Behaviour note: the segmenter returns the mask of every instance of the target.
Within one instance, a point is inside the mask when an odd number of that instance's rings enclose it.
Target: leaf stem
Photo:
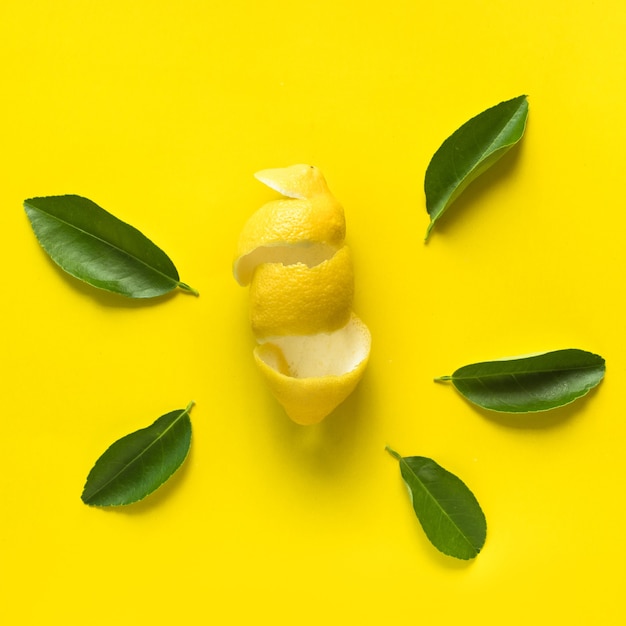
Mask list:
[[[435,220],[431,220],[428,226],[424,239],[424,243],[427,243],[429,239],[432,228],[433,229],[435,222]]]
[[[434,382],[448,382],[454,379],[453,378],[453,377],[449,375],[444,376],[436,377],[432,380],[434,380]]]
[[[385,448],[385,449],[390,455],[396,459],[396,460],[401,461],[402,459],[401,455],[391,448],[388,444]]]
[[[187,284],[179,281],[177,283],[178,287],[185,291],[186,291],[197,297],[198,295],[199,297],[199,293],[198,291]]]

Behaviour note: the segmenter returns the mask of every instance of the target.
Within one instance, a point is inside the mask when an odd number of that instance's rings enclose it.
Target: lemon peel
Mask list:
[[[247,221],[240,235],[234,261],[233,270],[236,280],[242,285],[249,284],[257,265],[272,262],[289,264],[297,260],[311,266],[330,258],[344,243],[346,228],[343,208],[330,192],[319,170],[310,166],[296,165],[286,168],[264,170],[256,175],[260,181],[289,197],[269,202],[256,211]]]
[[[285,196],[292,198],[305,198],[309,199],[320,195],[325,196],[331,195],[325,179],[319,169],[314,166],[306,164],[298,164],[287,167],[267,169],[258,172],[254,174],[255,178]]]
[[[241,232],[233,265],[234,276],[241,285],[250,285],[250,323],[258,344],[254,351],[256,364],[276,398],[294,422],[305,425],[319,423],[352,393],[364,373],[369,358],[371,337],[366,325],[353,313],[354,275],[350,250],[345,244],[345,221],[343,209],[331,193],[321,172],[314,166],[299,164],[288,167],[263,170],[255,174],[255,178],[287,197],[266,203],[250,217]]]
[[[266,263],[258,266],[251,284],[249,294],[251,327],[256,337],[261,338],[279,334],[290,335],[311,334],[335,330],[343,326],[349,321],[352,309],[354,290],[353,268],[349,248],[345,245],[334,256],[312,267],[300,262],[292,264]]]
[[[354,391],[368,364],[371,342],[371,336],[367,327],[354,313],[347,325],[337,331],[309,336],[294,336],[276,337],[256,347],[254,353],[256,363],[274,395],[292,420],[301,425],[310,425],[318,423],[326,417]]]

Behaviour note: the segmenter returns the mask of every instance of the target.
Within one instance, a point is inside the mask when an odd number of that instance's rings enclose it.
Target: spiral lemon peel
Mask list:
[[[346,325],[351,315],[354,290],[354,280],[351,256],[348,246],[343,246],[330,258],[312,266],[299,262],[291,264],[277,263],[265,263],[258,266],[249,289],[250,321],[253,332],[258,340],[273,335],[301,335],[313,332],[330,332]]]
[[[325,180],[317,168],[307,165],[296,165],[292,167],[263,170],[255,175],[257,179],[287,197],[269,202],[256,211],[247,221],[240,235],[233,269],[236,280],[244,286],[250,283],[256,267],[264,263],[276,263],[291,264],[299,261],[311,267],[330,258],[344,244],[346,228],[343,208],[329,191]]]
[[[243,285],[250,284],[250,323],[258,344],[254,351],[256,364],[276,398],[294,422],[305,425],[319,423],[352,393],[363,375],[369,358],[371,337],[366,325],[352,312],[354,289],[353,267],[349,248],[345,244],[345,221],[343,209],[331,193],[320,171],[309,165],[296,165],[291,167],[263,170],[255,175],[257,179],[287,197],[267,203],[253,214],[243,228],[237,248],[233,269],[236,280]]]

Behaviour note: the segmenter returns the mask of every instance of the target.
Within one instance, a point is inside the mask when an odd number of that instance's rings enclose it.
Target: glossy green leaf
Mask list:
[[[419,456],[403,457],[387,446],[387,451],[399,461],[402,478],[408,487],[415,513],[427,537],[436,548],[448,556],[466,560],[476,557],[484,545],[487,531],[485,516],[475,496],[461,480],[429,458]]]
[[[75,195],[64,195],[32,198],[25,201],[24,206],[36,236],[44,249],[61,268],[71,275],[95,287],[133,298],[149,298],[162,295],[178,287],[197,295],[196,291],[180,281],[177,270],[170,258],[138,230],[109,213],[87,198]]]
[[[131,504],[144,498],[163,484],[182,464],[187,456],[191,441],[191,424],[189,415],[193,402],[183,410],[176,410],[160,417],[150,426],[130,434],[113,443],[96,462],[89,474],[81,498],[86,504],[100,506],[115,506]]]
[[[602,357],[586,351],[575,349],[566,349],[541,354],[472,364],[459,368],[450,376],[439,377],[435,381],[451,381],[458,391],[471,402],[483,408],[495,411],[513,413],[522,413],[544,411],[570,403],[587,393],[603,379],[605,372],[605,362]]]
[[[452,203],[470,183],[502,157],[508,150],[522,138],[525,128],[528,112],[527,96],[523,95],[499,104],[479,114],[467,122],[445,140],[432,158],[426,172],[424,185],[426,197],[427,211],[431,219],[426,235],[427,240],[436,222]]]

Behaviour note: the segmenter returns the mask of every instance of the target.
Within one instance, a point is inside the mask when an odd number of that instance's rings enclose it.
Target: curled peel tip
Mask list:
[[[275,168],[260,170],[254,174],[255,178],[267,186],[284,195],[291,198],[303,199],[329,192],[326,182],[319,169],[314,166],[306,164],[297,164],[288,167],[280,168]]]

